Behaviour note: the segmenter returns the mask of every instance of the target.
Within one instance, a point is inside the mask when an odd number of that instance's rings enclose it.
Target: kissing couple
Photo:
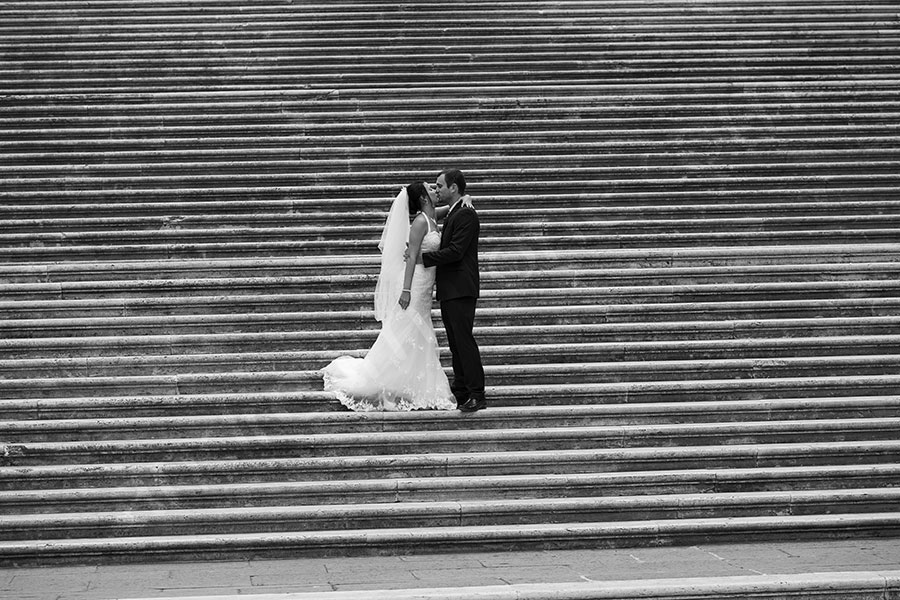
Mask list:
[[[381,331],[364,358],[340,356],[321,370],[325,390],[332,393],[344,405],[354,411],[407,411],[419,409],[475,411],[486,408],[483,367],[478,346],[473,334],[475,311],[480,288],[478,257],[479,218],[466,191],[466,179],[458,169],[450,169],[440,172],[433,187],[423,182],[414,182],[403,188],[393,202],[380,240],[381,266],[375,290],[375,318],[382,323]],[[453,381],[449,383],[442,366],[431,314],[435,283],[443,321],[452,357]],[[438,231],[437,220],[444,220],[442,231]]]

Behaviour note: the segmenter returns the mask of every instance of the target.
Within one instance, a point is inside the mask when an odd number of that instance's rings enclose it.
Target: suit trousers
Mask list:
[[[452,357],[453,379],[451,383],[451,389],[458,402],[465,402],[468,398],[484,399],[485,393],[484,372],[479,349],[473,334],[475,311],[477,300],[474,296],[441,301],[441,313]]]

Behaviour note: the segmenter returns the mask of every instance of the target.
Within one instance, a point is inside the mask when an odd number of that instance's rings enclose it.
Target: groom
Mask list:
[[[473,335],[473,330],[476,304],[479,293],[478,240],[480,226],[478,216],[474,209],[463,206],[460,202],[466,191],[466,183],[463,174],[456,169],[442,171],[437,179],[435,190],[439,200],[450,205],[451,209],[444,222],[439,251],[422,253],[423,264],[427,267],[436,266],[437,297],[441,304],[441,314],[447,335],[452,358],[453,378],[451,389],[457,401],[457,407],[464,412],[473,412],[487,407],[484,386],[484,372],[478,346]]]

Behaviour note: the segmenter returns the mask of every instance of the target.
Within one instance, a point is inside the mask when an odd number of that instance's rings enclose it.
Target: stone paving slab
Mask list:
[[[600,582],[521,584],[516,585],[394,590],[285,594],[267,594],[247,596],[209,596],[197,600],[347,600],[745,600],[752,597],[761,600],[875,600],[897,600],[900,596],[900,571],[851,571],[784,575],[661,579]]]
[[[0,600],[121,600],[137,598],[199,598],[205,596],[233,596],[314,593],[325,594],[336,591],[422,589],[447,587],[506,586],[546,583],[574,584],[588,582],[724,577],[857,571],[864,572],[900,570],[900,539],[867,539],[861,540],[806,542],[780,542],[745,544],[715,544],[683,547],[450,554],[233,561],[198,563],[163,563],[23,568],[0,568]]]

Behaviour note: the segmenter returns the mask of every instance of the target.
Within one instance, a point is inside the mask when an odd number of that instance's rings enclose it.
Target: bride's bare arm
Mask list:
[[[410,291],[416,263],[420,254],[422,240],[427,232],[428,226],[425,215],[419,215],[413,222],[411,226],[410,231],[407,252],[409,258],[406,261],[406,265],[403,288],[399,300],[399,304],[404,310],[409,306],[411,295]]]

